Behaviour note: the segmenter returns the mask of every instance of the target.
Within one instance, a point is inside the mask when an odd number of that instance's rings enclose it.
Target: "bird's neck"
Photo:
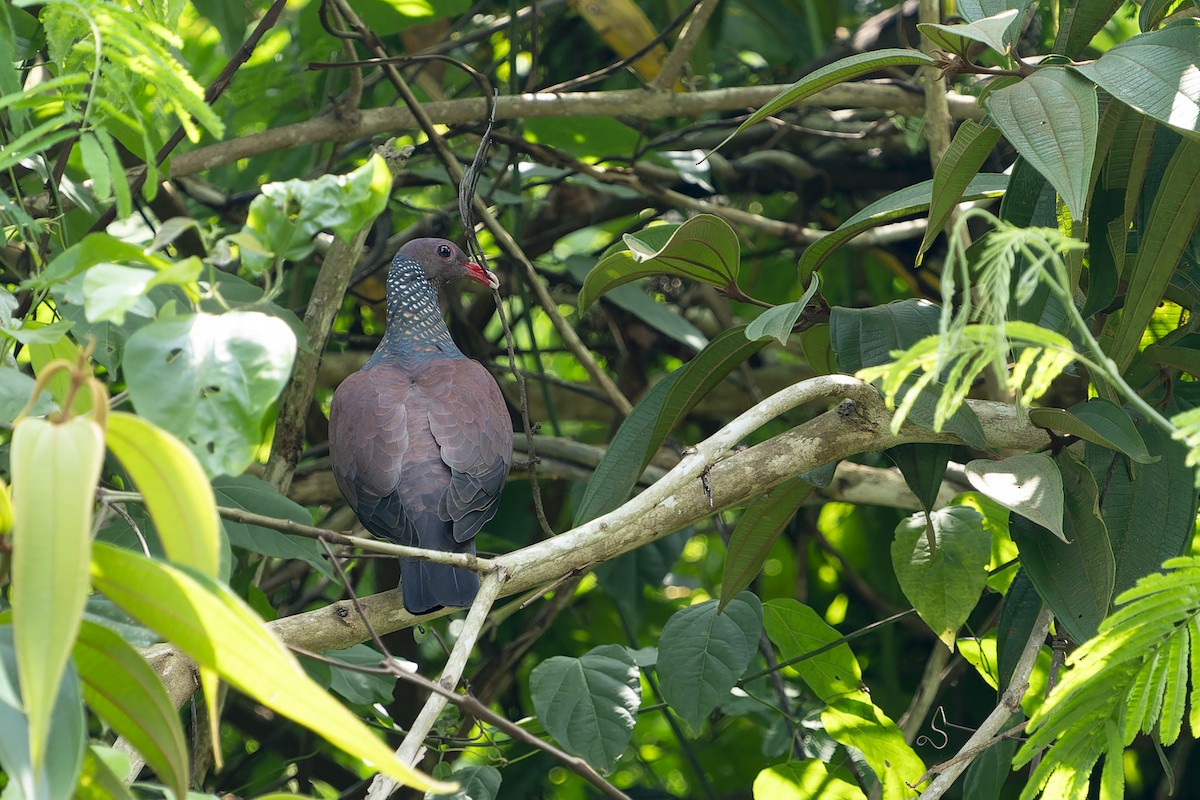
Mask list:
[[[385,360],[411,361],[434,357],[463,357],[451,338],[439,307],[437,290],[414,261],[396,263],[389,272],[387,284],[387,325],[384,336],[371,360],[375,362]]]

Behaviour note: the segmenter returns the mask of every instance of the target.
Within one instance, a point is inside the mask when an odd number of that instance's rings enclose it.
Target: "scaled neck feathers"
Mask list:
[[[371,359],[371,363],[386,359],[396,359],[409,362],[442,357],[460,358],[464,357],[451,338],[439,307],[437,288],[425,274],[420,264],[410,259],[397,259],[390,268],[387,280],[387,327],[383,338]]]

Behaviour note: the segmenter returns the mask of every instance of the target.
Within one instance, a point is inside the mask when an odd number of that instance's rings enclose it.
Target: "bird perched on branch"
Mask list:
[[[497,276],[472,261],[458,246],[444,239],[427,238],[410,241],[396,254],[387,277],[387,328],[379,346],[362,369],[345,379],[335,392],[330,409],[329,443],[334,476],[340,489],[366,529],[374,535],[411,546],[457,553],[475,553],[475,534],[494,516],[512,459],[512,425],[495,378],[479,363],[466,357],[452,341],[438,304],[438,286],[463,277],[496,289]],[[466,568],[402,558],[401,585],[405,610],[418,615],[442,608],[470,606],[478,590],[478,576]]]

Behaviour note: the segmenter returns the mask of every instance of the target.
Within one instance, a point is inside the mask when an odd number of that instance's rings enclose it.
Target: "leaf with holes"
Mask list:
[[[579,658],[555,656],[539,664],[530,675],[530,691],[538,718],[549,732],[566,750],[583,758],[605,773],[611,772],[619,758],[628,747],[641,702],[639,669],[627,649],[617,645],[601,645]]]
[[[157,321],[137,330],[127,341],[122,367],[132,401],[140,413],[187,443],[210,475],[238,475],[247,467],[268,433],[268,424],[273,405],[289,377],[297,340],[289,327],[281,319],[257,312],[236,312],[219,315],[191,314]]]
[[[757,596],[744,591],[729,602],[724,611],[718,612],[716,599],[708,601],[677,611],[665,625],[660,636],[657,669],[664,699],[694,731],[698,731],[708,715],[718,704],[727,700],[730,692],[753,658],[762,628],[762,608]]]

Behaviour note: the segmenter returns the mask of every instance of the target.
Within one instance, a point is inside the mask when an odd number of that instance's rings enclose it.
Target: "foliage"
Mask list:
[[[1160,752],[1200,733],[1195,669],[1200,564],[1194,557],[1200,457],[1200,346],[1192,311],[1200,305],[1200,27],[1193,3],[957,2],[955,24],[905,19],[902,4],[867,19],[861,3],[785,2],[545,4],[530,11],[499,3],[311,0],[251,8],[242,2],[55,0],[0,5],[0,423],[0,781],[5,797],[343,796],[378,770],[420,792],[471,798],[620,796],[840,798],[940,796],[968,761],[962,796],[1027,798],[1149,797],[1171,779],[1195,794],[1197,775],[1160,767]],[[485,594],[465,621],[408,617],[398,598],[392,544],[330,536],[353,525],[324,461],[329,395],[363,361],[382,331],[381,272],[404,239],[460,232],[453,176],[474,157],[484,128],[479,75],[499,88],[502,130],[480,158],[481,250],[504,280],[498,297],[447,294],[455,341],[494,370],[522,428],[536,485],[514,473],[495,521],[479,536],[485,585],[522,598],[492,608]],[[443,662],[466,713],[416,715],[412,670],[434,679]],[[1023,744],[1001,737],[965,750],[940,721],[999,734],[1029,716]],[[428,716],[430,757],[415,768],[392,750]],[[449,58],[395,66],[371,60],[424,50]],[[671,53],[686,40],[691,71],[674,75]],[[1038,636],[1043,607],[1055,618],[1051,646]],[[932,86],[943,78],[952,93],[940,112]],[[594,73],[615,51],[631,67]],[[929,93],[868,80],[884,74]],[[854,55],[834,41],[850,29]]]

